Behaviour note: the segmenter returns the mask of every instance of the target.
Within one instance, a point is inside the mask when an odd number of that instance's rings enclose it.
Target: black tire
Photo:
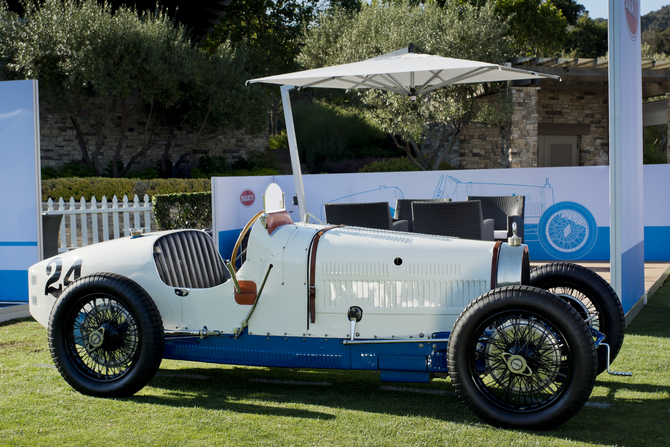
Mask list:
[[[623,309],[620,301],[612,287],[601,276],[589,269],[579,265],[568,263],[554,263],[541,266],[532,270],[530,284],[535,287],[539,287],[567,300],[578,312],[585,319],[594,316],[587,324],[605,335],[604,342],[610,346],[610,362],[614,361],[619,352],[623,342],[625,329],[625,319]],[[598,375],[607,369],[607,350],[605,346],[598,346]]]
[[[56,303],[50,315],[48,334],[51,355],[59,372],[71,387],[84,394],[101,397],[124,397],[131,396],[145,386],[155,374],[161,364],[165,341],[163,325],[158,308],[144,289],[130,279],[114,274],[95,274],[77,280],[67,287]]]
[[[492,290],[471,303],[459,316],[450,335],[447,351],[448,368],[453,386],[466,407],[482,420],[492,425],[509,428],[540,430],[552,429],[564,423],[576,414],[588,400],[595,383],[597,360],[594,342],[589,329],[580,316],[563,300],[543,290],[527,286],[515,286]]]

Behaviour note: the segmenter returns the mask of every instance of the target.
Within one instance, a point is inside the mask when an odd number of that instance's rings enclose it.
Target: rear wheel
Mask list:
[[[466,407],[485,422],[498,426],[526,429],[551,429],[567,421],[580,410],[589,397],[595,382],[597,363],[594,343],[589,330],[583,320],[566,302],[551,294],[533,287],[518,286],[496,289],[482,296],[469,305],[459,317],[450,336],[448,348],[448,365],[453,386]]]
[[[164,331],[159,311],[152,299],[139,285],[122,276],[110,274],[98,274],[79,279],[70,285],[61,296],[52,310],[49,325],[49,344],[52,357],[63,378],[75,389],[83,394],[105,397],[127,397],[139,391],[155,374],[161,363],[164,347]]]
[[[605,341],[610,347],[610,362],[614,361],[623,343],[625,327],[625,321],[623,309],[620,301],[613,289],[602,277],[590,269],[572,263],[554,263],[541,266],[532,270],[530,284],[548,291],[564,299],[573,306],[582,317],[587,320],[587,324],[605,335]],[[607,369],[607,348],[601,345],[598,349],[598,375]]]

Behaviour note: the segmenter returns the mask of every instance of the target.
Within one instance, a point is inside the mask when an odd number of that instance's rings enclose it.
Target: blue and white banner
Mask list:
[[[561,260],[609,260],[610,251],[609,198],[609,167],[577,167],[384,173],[309,175],[303,177],[309,207],[307,211],[320,220],[324,220],[323,204],[329,202],[370,202],[387,201],[392,211],[398,198],[447,198],[464,201],[470,195],[525,195],[525,241],[529,246],[531,259],[544,261]],[[240,230],[253,215],[263,209],[262,195],[269,184],[275,182],[285,191],[287,207],[291,212],[291,197],[295,194],[292,176],[262,177],[228,177],[214,178],[212,186],[213,194],[214,228],[223,257],[229,257]],[[667,180],[670,176],[670,165],[650,165],[644,167],[645,213],[639,217],[644,220],[647,243],[645,247],[646,259],[655,261],[670,260],[670,197],[667,193]],[[297,209],[292,215],[295,221],[299,220]]]
[[[2,199],[3,218],[0,222],[0,296],[0,301],[28,302],[28,268],[40,260],[41,244],[41,220],[40,196],[39,117],[37,80],[0,82],[0,153],[2,160],[0,167],[0,183],[3,192]]]
[[[641,49],[640,0],[609,0],[608,40],[609,56],[609,97],[610,183],[611,257],[611,280],[613,288],[621,298],[625,309],[630,308],[644,298],[645,293],[644,282],[645,236],[643,216],[644,211],[643,166]]]

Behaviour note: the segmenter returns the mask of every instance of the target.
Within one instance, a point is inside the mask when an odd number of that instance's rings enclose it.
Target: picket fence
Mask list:
[[[120,203],[115,195],[110,203],[104,195],[99,203],[94,196],[89,203],[82,197],[78,202],[73,198],[66,202],[62,197],[56,203],[51,199],[43,203],[43,213],[50,215],[63,215],[59,231],[59,253],[65,252],[71,249],[130,235],[130,228],[140,228],[147,232],[154,231],[156,227],[149,196],[145,195],[142,204],[136,194],[132,202],[125,195]]]

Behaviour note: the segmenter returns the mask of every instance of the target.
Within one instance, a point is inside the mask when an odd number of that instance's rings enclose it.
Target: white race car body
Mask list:
[[[250,230],[244,262],[235,274],[232,264],[226,268],[210,237],[200,230],[176,230],[133,236],[77,249],[37,263],[29,271],[30,312],[48,331],[52,355],[63,377],[80,392],[100,396],[127,396],[142,388],[156,372],[162,358],[256,366],[379,370],[382,381],[428,382],[432,373],[449,373],[464,402],[481,393],[484,400],[476,403],[479,417],[497,425],[547,429],[565,421],[583,405],[598,372],[596,345],[604,336],[584,322],[600,321],[598,329],[623,335],[623,317],[618,300],[607,284],[592,288],[587,283],[599,279],[568,264],[566,275],[547,268],[536,275],[537,286],[549,290],[567,281],[578,299],[563,289],[561,298],[530,285],[531,277],[527,245],[517,243],[489,242],[356,227],[295,223],[281,206],[266,211]],[[599,313],[615,315],[610,320],[596,318]],[[584,298],[596,306],[594,311],[581,303]]]

